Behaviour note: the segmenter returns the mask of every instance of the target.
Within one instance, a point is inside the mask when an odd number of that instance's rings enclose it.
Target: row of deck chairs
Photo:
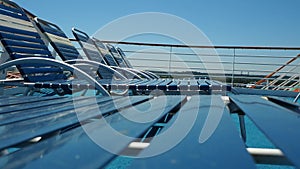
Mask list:
[[[1,89],[6,90],[10,89],[15,90],[26,87],[24,96],[0,94],[0,168],[16,169],[25,168],[130,168],[143,168],[147,169],[158,168],[204,168],[208,169],[229,168],[255,169],[258,164],[287,165],[300,168],[300,148],[298,132],[300,128],[299,117],[300,105],[273,96],[284,94],[278,93],[263,92],[256,90],[234,88],[216,81],[205,79],[184,80],[164,79],[158,77],[150,72],[133,69],[130,65],[121,49],[108,44],[103,44],[99,39],[91,38],[81,30],[74,28],[73,33],[88,59],[81,56],[65,33],[55,24],[38,18],[33,14],[9,0],[0,0],[0,41],[4,52],[1,56],[0,71],[13,67],[17,68],[22,78],[15,80],[4,79],[0,81]],[[261,141],[250,139],[254,124],[257,128],[254,133],[259,130],[271,143],[266,147],[254,147],[249,143]],[[158,90],[163,91],[163,95],[154,95],[153,91]],[[58,55],[59,59],[49,49],[48,43]],[[293,98],[297,93],[290,92]],[[133,96],[126,96],[130,91]],[[235,124],[239,124],[239,132]],[[236,122],[232,117],[237,117]],[[266,97],[261,97],[258,93]]]
[[[125,55],[123,51],[119,48],[116,49],[115,47],[109,44],[105,45],[99,40],[95,38],[91,38],[84,32],[73,27],[72,31],[76,39],[82,48],[88,58],[91,60],[97,61],[105,64],[111,66],[116,69],[124,68],[128,70],[133,72],[131,75],[130,73],[128,78],[139,78],[154,79],[158,79],[159,77],[153,73],[146,71],[141,71],[134,69],[133,68],[129,61],[127,60]]]
[[[5,52],[11,61],[5,63],[0,66],[1,70],[10,66],[15,65],[18,69],[23,77],[24,81],[14,85],[22,85],[31,88],[35,90],[41,88],[49,88],[54,89],[59,94],[64,95],[80,89],[89,89],[94,88],[104,95],[108,95],[112,91],[125,91],[132,90],[134,94],[138,91],[145,92],[150,92],[157,89],[165,91],[200,91],[211,92],[211,90],[228,90],[230,87],[217,82],[204,79],[194,80],[177,80],[161,79],[149,72],[143,72],[135,70],[131,68],[121,68],[115,63],[113,64],[114,58],[105,49],[101,48],[102,43],[98,40],[90,42],[90,38],[84,42],[94,43],[91,55],[91,48],[88,50],[86,46],[82,45],[87,55],[90,60],[84,60],[65,34],[57,25],[38,18],[22,9],[14,10],[17,8],[8,8],[2,11],[6,18],[3,18],[3,26],[0,27],[1,42]],[[45,44],[44,40],[48,41],[64,62],[56,60]],[[78,33],[75,28],[73,31],[81,44],[83,44],[84,39]],[[68,71],[72,71],[69,75],[65,75],[63,68]],[[11,85],[13,83],[3,81],[2,85],[8,84]],[[68,80],[69,76],[74,79]],[[104,57],[101,56],[101,50]],[[112,47],[109,48],[114,51]]]

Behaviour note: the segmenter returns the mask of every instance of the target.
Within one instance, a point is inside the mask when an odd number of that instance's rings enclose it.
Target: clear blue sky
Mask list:
[[[112,1],[106,0],[89,0],[79,1],[75,0],[71,1],[67,0],[50,0],[46,1],[36,0],[13,0],[18,4],[42,18],[58,24],[64,31],[71,35],[70,29],[75,26],[85,31],[91,35],[104,25],[120,17],[135,13],[146,12],[162,12],[172,14],[187,20],[195,25],[205,33],[214,45],[238,45],[269,46],[300,46],[300,15],[299,10],[300,4],[300,0],[275,0],[271,1],[263,0],[249,0],[245,1],[239,0],[228,0],[224,1],[208,0],[129,0],[116,0]]]

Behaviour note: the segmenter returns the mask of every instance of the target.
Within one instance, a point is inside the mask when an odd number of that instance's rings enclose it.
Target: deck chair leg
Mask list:
[[[244,142],[246,143],[247,139],[246,131],[245,116],[244,112],[233,102],[230,101],[227,105],[229,109],[231,114],[237,114],[238,116],[239,121],[240,129],[241,136]]]
[[[23,94],[24,96],[28,96],[33,94],[32,89],[33,91],[33,87],[27,87],[24,92]]]
[[[82,93],[81,96],[85,96],[88,90],[88,89],[85,89]],[[99,93],[97,92],[97,93]],[[97,95],[98,95],[98,94]]]
[[[7,71],[6,70],[2,70],[1,72],[0,70],[0,80],[5,80],[6,78]],[[0,89],[0,95],[3,95],[4,91],[4,89],[2,86]],[[1,63],[1,59],[3,55],[2,53],[0,60],[0,65]]]
[[[245,115],[243,115],[239,114],[238,117],[239,115],[239,120],[240,128],[241,136],[244,142],[246,143],[247,139],[246,129],[245,120]]]
[[[0,80],[3,80],[1,79],[5,80],[6,78],[6,71],[4,70],[0,72]],[[4,87],[0,87],[0,95],[3,95],[4,91]]]

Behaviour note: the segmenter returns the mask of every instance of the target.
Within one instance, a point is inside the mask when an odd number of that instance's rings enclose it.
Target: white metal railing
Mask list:
[[[235,86],[250,86],[263,79],[264,83],[255,87],[266,89],[281,90],[286,90],[299,85],[300,67],[300,59],[294,59],[291,63],[285,64],[290,60],[296,57],[300,52],[300,47],[272,47],[250,46],[208,46],[165,44],[146,43],[126,42],[103,41],[107,43],[112,43],[123,49],[133,66],[138,69],[153,71],[162,77],[181,78],[198,78],[202,76],[209,76],[209,78],[225,81]],[[284,67],[271,76],[266,78],[264,78],[282,66]]]

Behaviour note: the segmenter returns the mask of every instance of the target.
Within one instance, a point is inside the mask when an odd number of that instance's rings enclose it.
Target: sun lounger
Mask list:
[[[120,72],[126,77],[130,79],[131,78],[140,78],[138,79],[144,78],[151,79],[149,76],[139,71],[133,69],[129,69],[125,67],[122,68],[119,64],[116,59],[110,52],[106,45],[100,42],[98,42],[91,38],[84,32],[76,28],[72,28],[73,35],[77,39],[75,40],[79,43],[85,54],[89,59],[89,60],[96,61],[100,61],[110,66]]]
[[[107,44],[108,47],[113,56],[115,57],[118,62],[119,60],[119,65],[122,66],[126,67],[130,69],[137,70],[132,68],[134,67],[130,64],[130,63],[125,54],[122,50],[122,49],[118,47],[119,48],[116,48],[112,45],[111,44]],[[147,75],[153,79],[157,79],[160,77],[155,74],[149,71],[140,71],[143,73]]]
[[[63,94],[70,94],[72,93],[71,89],[84,89],[95,88],[100,91],[105,95],[108,95],[107,91],[94,79],[81,70],[68,64],[55,60],[41,38],[34,26],[21,8],[12,2],[8,1],[1,1],[3,2],[0,7],[1,24],[0,29],[0,36],[1,44],[6,55],[12,61],[5,62],[0,65],[0,70],[4,70],[9,67],[16,66],[23,77],[24,81],[14,83],[11,81],[1,81],[1,86],[8,85],[25,86],[31,88],[52,88],[56,93]],[[68,80],[68,76],[64,74],[63,70],[70,71],[74,74],[76,72],[77,77],[81,77],[81,80]]]

